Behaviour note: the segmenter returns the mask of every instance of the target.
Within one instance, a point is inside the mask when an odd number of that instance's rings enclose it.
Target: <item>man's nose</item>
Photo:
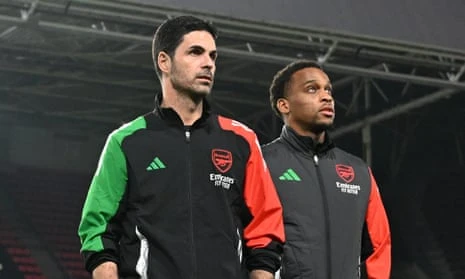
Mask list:
[[[215,60],[214,60],[208,55],[206,55],[204,61],[203,66],[204,68],[213,69],[215,66]]]
[[[329,103],[333,102],[333,98],[332,95],[328,94],[327,92],[323,92],[321,99],[323,102],[327,102]]]

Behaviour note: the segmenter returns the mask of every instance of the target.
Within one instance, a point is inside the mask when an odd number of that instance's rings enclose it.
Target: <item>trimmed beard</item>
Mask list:
[[[329,124],[317,123],[311,124],[309,127],[310,131],[314,133],[315,134],[320,134],[329,130],[332,128],[333,128],[333,123]]]
[[[177,77],[179,72],[176,67],[174,63],[173,66],[171,74],[171,82],[174,89],[181,94],[185,95],[191,99],[195,102],[199,102],[211,92],[211,86],[208,91],[209,92],[203,91],[198,91],[194,90],[194,88],[182,85],[182,82],[178,82],[178,81]]]

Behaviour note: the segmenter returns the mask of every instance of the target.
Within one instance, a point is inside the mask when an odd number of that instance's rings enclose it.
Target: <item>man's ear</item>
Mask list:
[[[164,51],[160,51],[157,58],[157,62],[159,67],[162,72],[166,73],[170,72],[171,68],[171,59],[169,55],[165,52]]]
[[[289,103],[287,99],[283,98],[279,98],[277,101],[276,106],[278,111],[282,114],[288,114],[290,110],[289,107]]]

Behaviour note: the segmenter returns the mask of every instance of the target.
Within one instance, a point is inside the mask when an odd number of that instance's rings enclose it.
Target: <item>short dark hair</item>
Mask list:
[[[216,41],[218,32],[217,32],[216,28],[206,21],[193,16],[177,16],[179,17],[172,18],[165,21],[158,27],[154,35],[152,45],[152,57],[158,77],[161,78],[161,70],[158,65],[157,60],[158,55],[162,51],[168,54],[172,58],[173,58],[176,48],[182,43],[184,35],[193,31],[206,31],[210,33]]]
[[[305,68],[315,68],[322,69],[322,67],[317,63],[313,61],[309,60],[299,60],[289,64],[275,74],[269,89],[271,106],[274,112],[281,118],[281,114],[277,108],[277,100],[284,97],[285,89],[293,74],[298,71]]]

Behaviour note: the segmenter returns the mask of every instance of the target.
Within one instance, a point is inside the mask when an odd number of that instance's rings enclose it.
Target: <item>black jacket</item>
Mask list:
[[[335,147],[327,135],[324,144],[315,144],[310,137],[299,136],[290,128],[285,126],[279,138],[263,147],[263,153],[278,191],[283,207],[286,238],[281,275],[284,279],[298,278],[303,279],[352,279],[359,278],[359,264],[363,241],[363,248],[372,248],[365,262],[369,278],[389,279],[390,265],[390,234],[387,219],[375,181],[370,170],[362,160]]]
[[[247,269],[263,269],[273,272],[279,268],[284,236],[281,205],[267,168],[264,163],[255,134],[248,128],[236,121],[210,113],[208,106],[205,101],[202,117],[190,127],[185,127],[173,109],[159,107],[160,99],[154,112],[140,117],[116,130],[108,137],[86,199],[78,232],[80,237],[87,270],[91,271],[104,260],[118,263],[120,278],[154,278],[161,279],[214,278],[231,279],[244,278]]]

